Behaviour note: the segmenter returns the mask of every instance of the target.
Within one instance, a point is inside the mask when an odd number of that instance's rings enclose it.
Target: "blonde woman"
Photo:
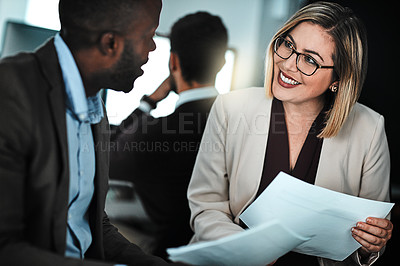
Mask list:
[[[292,16],[272,39],[267,54],[265,88],[254,88],[236,91],[219,97],[213,106],[203,138],[188,191],[188,195],[191,211],[191,225],[195,233],[193,241],[203,241],[216,239],[242,231],[238,217],[271,182],[280,170],[312,184],[359,197],[382,201],[389,201],[389,154],[382,116],[365,106],[357,103],[367,71],[367,40],[365,31],[359,19],[348,9],[333,3],[319,2],[305,7]],[[363,246],[341,263],[291,252],[276,261],[276,265],[370,265],[379,257],[391,236],[393,225],[389,220],[371,217],[365,221],[359,221],[350,234]]]

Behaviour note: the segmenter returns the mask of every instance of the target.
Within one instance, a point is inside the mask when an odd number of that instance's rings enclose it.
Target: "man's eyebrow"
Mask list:
[[[318,52],[312,50],[306,49],[305,48],[304,52],[316,55],[317,56],[323,61],[321,62],[324,62],[323,58],[321,56]],[[289,34],[288,33],[287,37],[290,38],[290,39],[294,45],[294,47],[298,47],[296,45],[296,43],[293,37]]]

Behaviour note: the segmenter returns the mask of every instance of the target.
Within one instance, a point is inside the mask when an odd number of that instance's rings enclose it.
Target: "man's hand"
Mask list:
[[[167,96],[171,90],[175,85],[174,84],[173,77],[170,76],[164,80],[160,85],[149,97],[152,100],[156,102],[158,102],[162,100],[167,97]]]

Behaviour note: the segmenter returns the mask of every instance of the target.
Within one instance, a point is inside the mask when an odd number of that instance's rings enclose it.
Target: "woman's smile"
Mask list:
[[[282,86],[286,88],[292,88],[300,84],[302,84],[301,83],[289,76],[281,71],[280,70],[278,81],[278,83]]]

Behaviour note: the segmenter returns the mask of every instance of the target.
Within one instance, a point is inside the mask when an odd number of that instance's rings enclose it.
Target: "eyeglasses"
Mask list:
[[[294,45],[291,41],[287,40],[282,37],[278,37],[275,41],[274,47],[274,51],[279,57],[283,59],[288,59],[294,52],[297,56],[296,61],[296,66],[298,70],[302,73],[307,76],[311,76],[320,68],[329,68],[333,70],[334,66],[323,66],[319,65],[313,57],[309,55],[297,52],[294,47]]]

